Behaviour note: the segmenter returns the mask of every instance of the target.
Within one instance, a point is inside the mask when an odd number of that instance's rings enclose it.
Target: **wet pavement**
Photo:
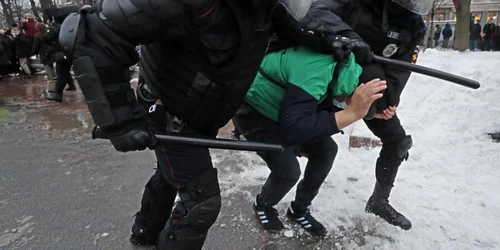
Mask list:
[[[107,140],[91,140],[89,133],[93,124],[80,91],[64,93],[64,100],[62,104],[46,101],[43,97],[50,85],[42,80],[44,76],[39,76],[35,79],[21,80],[17,78],[4,79],[0,85],[0,249],[149,249],[142,247],[133,247],[128,241],[129,231],[145,184],[154,171],[155,161],[151,151],[124,153],[116,152]],[[364,236],[378,237],[389,243],[392,239],[364,230],[361,223],[352,229],[339,228],[340,234],[331,235],[321,241],[311,238],[302,230],[288,223],[286,234],[272,235],[260,229],[253,215],[251,207],[253,196],[264,181],[253,186],[235,189],[231,181],[232,173],[242,172],[246,164],[264,165],[259,161],[250,161],[241,153],[214,149],[212,156],[218,168],[223,192],[223,208],[218,220],[211,230],[204,249],[250,250],[255,249],[358,249],[364,245]],[[229,125],[220,136],[227,137],[231,129]],[[286,204],[282,204],[279,211],[284,211]]]
[[[52,89],[53,85],[43,80],[43,76],[38,76],[35,78],[21,80],[19,77],[11,77],[0,82],[0,106],[4,106],[10,113],[14,112],[21,113],[25,115],[24,119],[20,125],[25,128],[62,131],[71,130],[76,130],[88,128],[92,120],[84,103],[83,97],[80,91],[65,92],[63,105],[53,102],[48,101],[44,99],[47,89]]]

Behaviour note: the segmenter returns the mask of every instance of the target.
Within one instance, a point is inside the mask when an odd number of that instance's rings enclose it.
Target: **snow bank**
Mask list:
[[[374,182],[375,163],[379,149],[348,149],[348,135],[333,136],[340,148],[334,168],[313,204],[313,211],[337,237],[344,238],[340,243],[344,248],[385,249],[500,249],[500,144],[491,142],[484,133],[500,130],[500,53],[490,52],[462,53],[449,51],[428,50],[419,57],[419,64],[446,71],[478,80],[482,85],[480,89],[474,90],[425,76],[413,74],[402,96],[398,114],[407,132],[413,136],[414,146],[410,152],[410,160],[402,164],[390,202],[413,222],[413,228],[409,231],[403,231],[370,214],[364,212],[365,203],[371,193]],[[262,185],[269,171],[254,153],[234,153],[242,156],[238,164],[244,170],[221,180],[226,193],[247,190],[246,187]],[[284,213],[285,208],[294,196],[294,191],[287,195],[278,208]],[[363,237],[364,244],[353,244],[348,238]],[[247,191],[249,202],[255,194]],[[306,159],[300,159],[303,167]]]

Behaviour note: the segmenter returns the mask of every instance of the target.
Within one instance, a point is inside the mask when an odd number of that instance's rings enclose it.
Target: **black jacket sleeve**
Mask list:
[[[359,35],[356,34],[349,25],[342,21],[342,15],[348,14],[352,11],[353,5],[352,1],[346,0],[317,0],[313,2],[308,14],[305,17],[300,23],[290,18],[283,20],[287,20],[279,26],[281,27],[277,32],[277,33],[281,40],[292,41],[296,44],[307,46],[322,53],[330,53],[332,52],[330,43],[335,35],[341,35],[346,37],[360,39]]]
[[[315,142],[340,132],[336,124],[335,113],[326,111],[316,112],[318,102],[315,98],[305,91],[293,84],[288,84],[286,92],[281,104],[278,123],[280,136],[282,142],[285,146],[298,145],[303,145]]]

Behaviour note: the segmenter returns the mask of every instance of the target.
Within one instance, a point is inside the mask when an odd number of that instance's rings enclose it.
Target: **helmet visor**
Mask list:
[[[313,1],[314,0],[280,0],[279,2],[293,18],[297,20],[297,21],[301,21],[306,15],[308,13],[310,8]]]
[[[408,10],[421,15],[426,15],[431,11],[434,0],[393,0],[391,1],[399,5]]]

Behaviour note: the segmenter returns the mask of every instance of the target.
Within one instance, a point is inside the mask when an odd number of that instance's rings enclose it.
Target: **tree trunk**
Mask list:
[[[428,47],[433,48],[434,48],[438,45],[434,44],[434,19],[433,21],[435,14],[434,7],[431,12],[430,19],[430,25],[428,41]]]
[[[9,26],[15,23],[15,19],[14,18],[12,9],[10,5],[4,0],[0,0],[1,6],[2,4],[3,14],[5,15],[6,21]]]
[[[460,4],[456,10],[457,14],[457,22],[455,32],[455,41],[454,45],[456,50],[465,51],[468,47],[469,42],[470,24],[470,8],[471,0],[460,0]]]
[[[14,10],[15,10],[14,12],[17,17],[19,21],[20,23],[22,19],[22,7],[21,9],[17,1],[18,0],[13,0]],[[10,5],[12,8],[12,3]]]
[[[53,1],[51,0],[40,0],[40,4],[42,9],[46,10],[47,9],[55,8],[56,7]],[[44,20],[48,20],[49,18],[47,14],[47,12],[46,14],[44,10],[43,14]]]
[[[30,1],[31,9],[36,19],[41,20],[42,20],[42,19],[37,10],[37,8],[36,4],[34,0],[28,0]]]

